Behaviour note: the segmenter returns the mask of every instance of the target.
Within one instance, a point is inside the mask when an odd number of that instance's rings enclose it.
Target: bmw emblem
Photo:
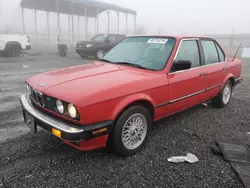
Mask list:
[[[42,87],[46,84],[42,83],[41,82],[40,87]]]

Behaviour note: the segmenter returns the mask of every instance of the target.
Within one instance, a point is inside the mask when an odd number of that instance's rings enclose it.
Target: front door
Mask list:
[[[199,47],[198,39],[183,39],[180,43],[176,56],[174,61],[183,60],[187,60],[191,62],[191,69],[181,71],[171,72],[168,74],[169,86],[169,104],[167,110],[168,115],[181,111],[189,107],[193,106],[201,101],[203,96],[205,87],[204,86],[204,73],[202,72],[201,61],[201,53]]]

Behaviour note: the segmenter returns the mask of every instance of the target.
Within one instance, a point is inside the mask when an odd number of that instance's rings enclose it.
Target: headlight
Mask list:
[[[86,46],[87,48],[92,47],[92,44],[86,44]]]
[[[68,111],[71,118],[76,118],[77,114],[76,108],[75,108],[73,104],[69,104],[68,107]]]
[[[64,113],[64,108],[63,103],[59,100],[57,100],[56,103],[56,107],[58,111],[62,114]]]

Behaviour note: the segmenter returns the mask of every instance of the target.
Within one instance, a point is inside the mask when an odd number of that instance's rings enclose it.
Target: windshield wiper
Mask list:
[[[115,63],[106,59],[101,59],[98,61],[103,61],[109,63],[113,63],[111,64]]]
[[[140,65],[127,62],[113,62],[116,64],[126,65],[138,68],[147,70],[151,70],[151,69],[144,67]]]

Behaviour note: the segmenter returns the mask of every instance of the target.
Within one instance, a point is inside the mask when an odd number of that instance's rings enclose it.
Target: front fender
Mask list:
[[[78,108],[82,124],[87,124],[109,120],[113,121],[114,120],[115,120],[122,110],[123,110],[129,105],[137,101],[146,101],[150,103],[155,106],[155,105],[151,97],[146,94],[140,93],[137,94],[134,94],[124,97],[114,99],[97,103],[91,105]]]
[[[156,105],[151,97],[144,93],[136,93],[138,94],[134,94],[126,97],[121,100],[115,108],[112,114],[112,119],[116,119],[116,118],[126,107],[135,102],[140,101],[146,101],[152,104],[152,106],[155,106]]]

